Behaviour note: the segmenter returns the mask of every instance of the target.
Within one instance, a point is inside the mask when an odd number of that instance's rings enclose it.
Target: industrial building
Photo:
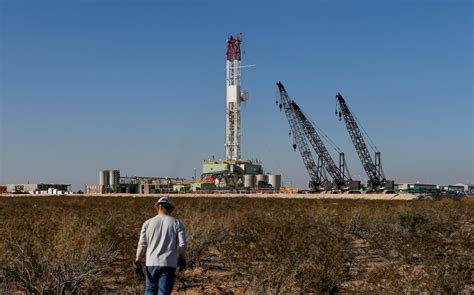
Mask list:
[[[457,184],[456,185],[456,186],[460,186],[464,188],[464,192],[471,195],[474,195],[474,185],[472,184],[467,184],[459,183]]]
[[[28,183],[26,184],[7,184],[6,187],[7,193],[22,194],[20,193],[39,194],[62,194],[70,192],[71,184],[52,184],[42,183],[36,184]]]
[[[234,191],[243,191],[253,189],[272,189],[276,192],[278,192],[281,186],[281,175],[269,174],[264,174],[263,168],[261,163],[256,161],[236,161],[228,160],[226,161],[205,161],[203,165],[203,172],[198,187],[197,185],[193,186],[193,190],[199,189],[203,190],[203,184],[207,184],[207,189],[213,190],[218,189]]]
[[[415,184],[407,183],[401,183],[396,185],[396,191],[400,193],[423,193],[435,195],[446,194],[474,194],[474,185],[457,184],[453,185],[443,185],[429,184],[413,183]]]
[[[439,185],[437,186],[439,190],[443,193],[459,193],[457,194],[463,193],[465,192],[465,188],[464,185],[460,184],[462,185]]]
[[[423,184],[417,183],[413,184],[407,183],[400,183],[395,186],[397,192],[402,193],[422,193],[437,194],[441,193],[437,185],[433,184]]]
[[[176,185],[185,183],[185,178],[153,177],[143,177],[139,176],[127,177],[129,176],[122,177],[119,170],[103,170],[99,172],[99,184],[91,184],[85,185],[85,194],[100,194],[119,193],[142,194],[165,193],[169,193],[175,191],[174,185]]]

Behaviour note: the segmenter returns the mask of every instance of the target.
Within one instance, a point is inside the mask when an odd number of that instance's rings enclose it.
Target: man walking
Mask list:
[[[175,209],[170,199],[163,197],[155,203],[154,207],[157,214],[156,216],[144,222],[141,231],[137,250],[135,266],[137,271],[143,275],[141,264],[142,257],[146,256],[146,266],[145,270],[146,276],[146,290],[145,294],[171,294],[173,288],[175,273],[177,266],[181,270],[186,267],[185,255],[186,247],[186,237],[183,224],[177,219],[169,215]]]

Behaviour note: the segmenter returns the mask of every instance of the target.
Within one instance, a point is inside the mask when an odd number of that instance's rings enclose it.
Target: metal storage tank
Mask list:
[[[110,171],[106,170],[104,170],[99,172],[99,185],[101,185],[108,186],[109,184]]]
[[[102,185],[109,185],[109,171],[107,170],[101,170],[103,171],[99,171],[99,184]]]
[[[273,186],[273,187],[276,193],[277,192],[280,190],[281,186],[281,175],[277,175],[273,174],[272,175],[268,175],[268,183]]]
[[[264,182],[264,183],[268,183],[268,176],[264,174],[257,174],[256,177],[256,185],[258,188],[259,183]]]
[[[118,170],[112,170],[111,172],[110,170],[109,180],[109,184],[113,192],[117,192],[118,190],[119,183],[120,179],[120,171]]]
[[[253,188],[255,187],[256,180],[256,176],[255,175],[247,174],[245,175],[244,176],[244,187]]]
[[[99,171],[99,185],[104,185],[104,176],[103,171]]]
[[[115,170],[114,173],[114,177],[117,188],[118,187],[120,183],[120,170]]]

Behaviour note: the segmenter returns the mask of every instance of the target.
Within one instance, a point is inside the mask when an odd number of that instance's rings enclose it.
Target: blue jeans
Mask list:
[[[176,268],[171,267],[157,266],[146,266],[146,282],[145,295],[167,295],[171,294],[173,287],[175,275]]]

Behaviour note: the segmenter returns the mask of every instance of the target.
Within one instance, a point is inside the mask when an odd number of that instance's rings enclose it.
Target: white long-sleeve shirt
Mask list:
[[[141,230],[140,237],[137,249],[137,257],[142,257],[146,255],[146,266],[166,266],[176,268],[178,257],[184,258],[186,250],[186,236],[184,226],[178,219],[168,215],[158,215],[144,222]]]

